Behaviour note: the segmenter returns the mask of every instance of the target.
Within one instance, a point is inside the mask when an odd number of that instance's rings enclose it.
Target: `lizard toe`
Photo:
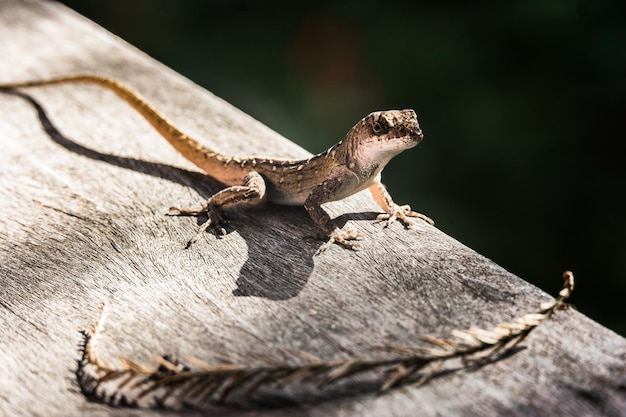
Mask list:
[[[345,230],[335,228],[328,236],[328,240],[320,247],[316,253],[317,254],[324,252],[327,249],[334,243],[338,244],[346,248],[351,249],[355,251],[361,249],[361,245],[357,241],[365,238],[365,234],[358,232],[356,228],[349,228]]]
[[[418,218],[434,226],[434,221],[428,217],[420,213],[412,211],[409,205],[405,205],[401,206],[395,205],[391,211],[387,213],[383,213],[377,216],[377,220],[380,221],[387,220],[385,227],[389,226],[396,220],[401,222],[410,230],[414,225],[413,221],[408,217]]]

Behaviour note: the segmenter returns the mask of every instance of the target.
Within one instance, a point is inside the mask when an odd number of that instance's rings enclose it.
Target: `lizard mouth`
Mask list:
[[[407,129],[407,132],[403,135],[406,139],[406,142],[411,145],[411,147],[415,146],[424,138],[422,130],[418,128],[416,129]]]

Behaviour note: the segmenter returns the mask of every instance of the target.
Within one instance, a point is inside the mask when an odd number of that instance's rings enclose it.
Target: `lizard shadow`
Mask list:
[[[248,239],[249,258],[242,267],[233,295],[245,297],[259,297],[276,300],[284,300],[297,296],[305,286],[314,264],[314,260],[320,247],[328,240],[312,221],[304,208],[273,205],[263,206],[246,211],[253,216],[255,212],[262,210],[278,214],[278,218],[290,218],[289,225],[298,226],[291,230],[271,230],[276,236],[269,235],[262,241],[255,239]],[[379,212],[359,212],[357,213],[346,213],[333,218],[333,224],[342,229],[348,221],[375,220]],[[250,227],[268,227],[254,224],[255,220],[251,218],[243,222]],[[287,242],[288,247],[280,247]]]
[[[310,243],[314,236],[307,236],[309,217],[303,208],[268,204],[262,206],[241,210],[237,212],[238,230],[247,237],[248,256],[239,273],[233,295],[239,297],[256,297],[274,300],[285,300],[297,296],[306,285],[314,267],[313,260],[317,246]],[[255,233],[254,228],[260,228],[265,231],[263,234]],[[276,218],[290,220],[276,224]]]
[[[271,216],[254,216],[256,212],[264,211],[273,213],[279,218],[290,218],[289,223],[282,223],[279,229],[268,229],[270,233],[261,240],[251,238],[247,240],[249,256],[242,268],[233,295],[243,297],[258,297],[276,300],[284,300],[297,296],[306,284],[314,266],[314,260],[320,247],[325,243],[327,239],[312,221],[304,208],[274,205],[269,205],[246,210],[246,214],[238,213],[238,219],[242,215],[251,217],[242,222],[248,227],[269,227],[260,223],[259,219],[267,218]],[[348,220],[372,220],[378,213],[363,212],[343,214],[333,219],[333,225],[342,228]],[[250,235],[259,236],[250,231]]]
[[[303,208],[268,204],[261,207],[231,210],[236,216],[237,230],[248,244],[248,256],[240,271],[234,295],[256,297],[278,300],[290,299],[298,295],[308,281],[314,265],[313,260],[319,248],[325,241],[317,228]],[[56,128],[40,103],[30,96],[17,90],[1,90],[2,93],[13,95],[23,99],[32,105],[45,132],[56,144],[76,154],[177,183],[195,190],[198,194],[207,199],[216,192],[223,188],[222,184],[207,175],[161,163],[152,162],[100,152],[82,145],[68,138]],[[371,219],[371,213],[352,213],[341,215],[332,221],[341,228],[348,220]],[[270,230],[269,236],[264,233],[262,240],[256,230],[265,230],[273,217],[290,220],[282,222],[280,230]],[[206,219],[199,216],[198,225],[202,224]]]
[[[30,103],[36,111],[39,120],[46,133],[55,143],[68,150],[82,156],[101,161],[123,168],[132,170],[177,183],[193,189],[200,194],[206,194],[221,188],[220,184],[211,178],[199,172],[195,172],[165,164],[145,161],[136,158],[119,156],[100,152],[82,145],[68,138],[58,130],[49,118],[43,106],[32,97],[16,90],[0,90],[1,92],[19,97]]]

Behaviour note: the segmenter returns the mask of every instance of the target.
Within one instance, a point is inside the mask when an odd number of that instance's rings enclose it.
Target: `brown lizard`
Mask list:
[[[182,132],[135,92],[114,79],[96,75],[72,75],[52,79],[0,84],[0,90],[42,86],[65,83],[93,83],[110,89],[123,99],[137,111],[182,155],[226,187],[209,198],[202,208],[195,210],[170,208],[180,215],[206,215],[209,219],[202,224],[194,237],[186,244],[189,248],[210,225],[219,229],[220,209],[241,204],[249,205],[269,202],[286,205],[300,205],[305,207],[313,221],[327,234],[328,240],[318,252],[323,251],[333,243],[357,250],[361,246],[355,241],[365,237],[353,228],[343,230],[333,225],[330,217],[320,205],[342,199],[368,188],[385,213],[379,215],[376,220],[387,220],[387,226],[397,219],[409,229],[413,224],[409,217],[419,218],[434,225],[430,218],[411,210],[408,205],[402,206],[396,205],[380,180],[380,173],[390,159],[405,150],[415,146],[422,140],[423,135],[413,110],[394,110],[374,112],[362,119],[349,131],[344,139],[326,151],[306,159],[297,160],[261,157],[237,157],[225,155],[207,147]]]

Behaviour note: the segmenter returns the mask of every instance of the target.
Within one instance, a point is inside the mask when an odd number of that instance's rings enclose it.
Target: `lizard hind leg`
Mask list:
[[[170,207],[170,215],[187,216],[193,216],[206,215],[207,219],[199,228],[197,232],[187,243],[185,248],[188,248],[196,242],[203,234],[207,229],[212,228],[217,231],[220,235],[225,235],[226,231],[222,225],[225,222],[221,215],[221,209],[238,205],[255,205],[265,202],[267,198],[266,191],[266,185],[262,176],[257,172],[251,170],[244,178],[243,185],[226,187],[209,198],[202,208],[198,209],[181,209],[177,207]]]

